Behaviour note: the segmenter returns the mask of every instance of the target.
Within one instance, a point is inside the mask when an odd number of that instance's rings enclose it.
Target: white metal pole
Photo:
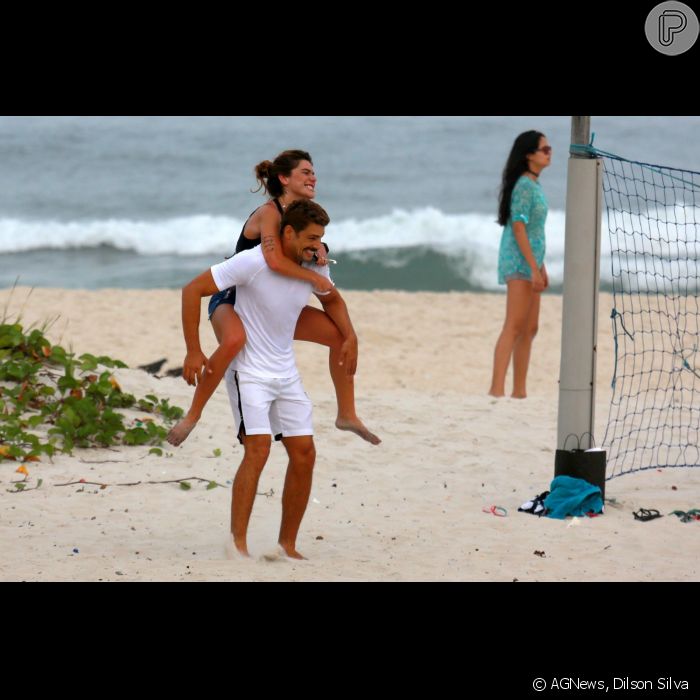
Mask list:
[[[585,433],[594,434],[598,299],[600,256],[602,198],[602,161],[583,154],[571,153],[568,166],[565,230],[565,251],[562,314],[562,332],[557,440],[557,448],[563,449],[567,436],[572,433],[579,437],[583,436],[581,447],[587,450],[591,445],[591,437]],[[589,144],[590,117],[572,117],[572,144]],[[577,447],[577,442],[572,438],[567,444],[567,448]],[[595,436],[599,445],[600,438]]]

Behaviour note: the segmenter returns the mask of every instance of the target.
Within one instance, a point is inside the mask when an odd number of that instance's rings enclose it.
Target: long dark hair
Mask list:
[[[255,172],[256,178],[260,184],[256,192],[263,188],[267,194],[274,198],[281,197],[284,193],[284,188],[279,178],[279,174],[288,177],[291,173],[299,164],[302,160],[306,160],[313,164],[310,154],[302,150],[293,149],[282,152],[272,161],[266,160],[255,166]]]
[[[510,216],[512,192],[517,181],[524,172],[528,171],[527,155],[535,152],[539,145],[540,139],[545,135],[538,131],[530,130],[520,134],[515,140],[503,171],[501,187],[499,197],[498,223],[502,226],[506,225]]]

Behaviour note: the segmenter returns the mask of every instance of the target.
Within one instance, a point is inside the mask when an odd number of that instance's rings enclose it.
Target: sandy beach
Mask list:
[[[377,448],[334,428],[335,402],[329,374],[317,370],[327,364],[327,351],[311,344],[295,343],[299,369],[314,406],[317,458],[313,490],[297,544],[309,561],[269,560],[264,556],[275,551],[286,460],[283,448],[276,445],[262,477],[249,531],[251,561],[229,560],[224,553],[230,513],[230,484],[243,453],[233,434],[233,423],[224,384],[220,386],[195,431],[179,449],[165,445],[164,456],[148,455],[148,447],[84,450],[28,464],[31,483],[43,478],[41,489],[11,494],[17,462],[0,461],[0,580],[7,581],[587,581],[697,581],[698,562],[687,554],[695,550],[700,522],[683,523],[668,512],[700,507],[700,469],[650,470],[613,479],[605,489],[610,502],[603,517],[556,520],[516,512],[521,503],[548,488],[554,471],[561,322],[561,296],[543,296],[540,330],[533,349],[526,401],[487,397],[493,348],[503,320],[505,297],[501,294],[377,292],[344,292],[360,341],[360,361],[356,384],[358,413],[384,441]],[[167,357],[163,371],[181,364],[183,356],[179,291],[26,289],[0,290],[0,308],[27,326],[51,321],[48,338],[70,350],[120,358],[132,368]],[[596,433],[601,440],[608,415],[613,355],[610,321],[611,296],[600,296]],[[142,396],[151,392],[185,408],[193,392],[181,378],[158,378],[136,369],[120,369],[114,373],[124,390]],[[189,492],[174,483],[115,486],[119,483],[172,480],[187,477],[215,480],[226,487],[207,490],[204,482],[193,481]],[[665,517],[649,522],[634,521],[632,513],[641,507],[659,509]],[[203,313],[201,335],[205,353],[215,349],[215,338]],[[494,504],[508,509],[505,518],[482,511]],[[110,486],[56,486],[81,479]]]

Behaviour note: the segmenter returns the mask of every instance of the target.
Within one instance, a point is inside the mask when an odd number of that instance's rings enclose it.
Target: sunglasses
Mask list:
[[[536,151],[540,151],[547,155],[551,154],[552,150],[552,146],[547,146],[540,148],[536,149]]]

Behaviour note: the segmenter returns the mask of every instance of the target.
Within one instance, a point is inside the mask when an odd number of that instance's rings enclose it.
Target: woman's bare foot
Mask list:
[[[511,396],[511,398],[519,399],[523,399],[527,398],[527,394],[525,393],[512,393]]]
[[[360,419],[356,417],[352,419],[346,419],[338,417],[335,423],[336,427],[340,430],[351,431],[372,444],[377,445],[381,443],[381,439],[366,428]]]
[[[496,398],[503,398],[505,395],[505,393],[497,393],[493,391],[489,391],[488,394],[489,395]]]
[[[196,425],[198,421],[197,419],[186,416],[176,424],[169,432],[166,438],[167,442],[175,446],[180,445],[189,435]]]

